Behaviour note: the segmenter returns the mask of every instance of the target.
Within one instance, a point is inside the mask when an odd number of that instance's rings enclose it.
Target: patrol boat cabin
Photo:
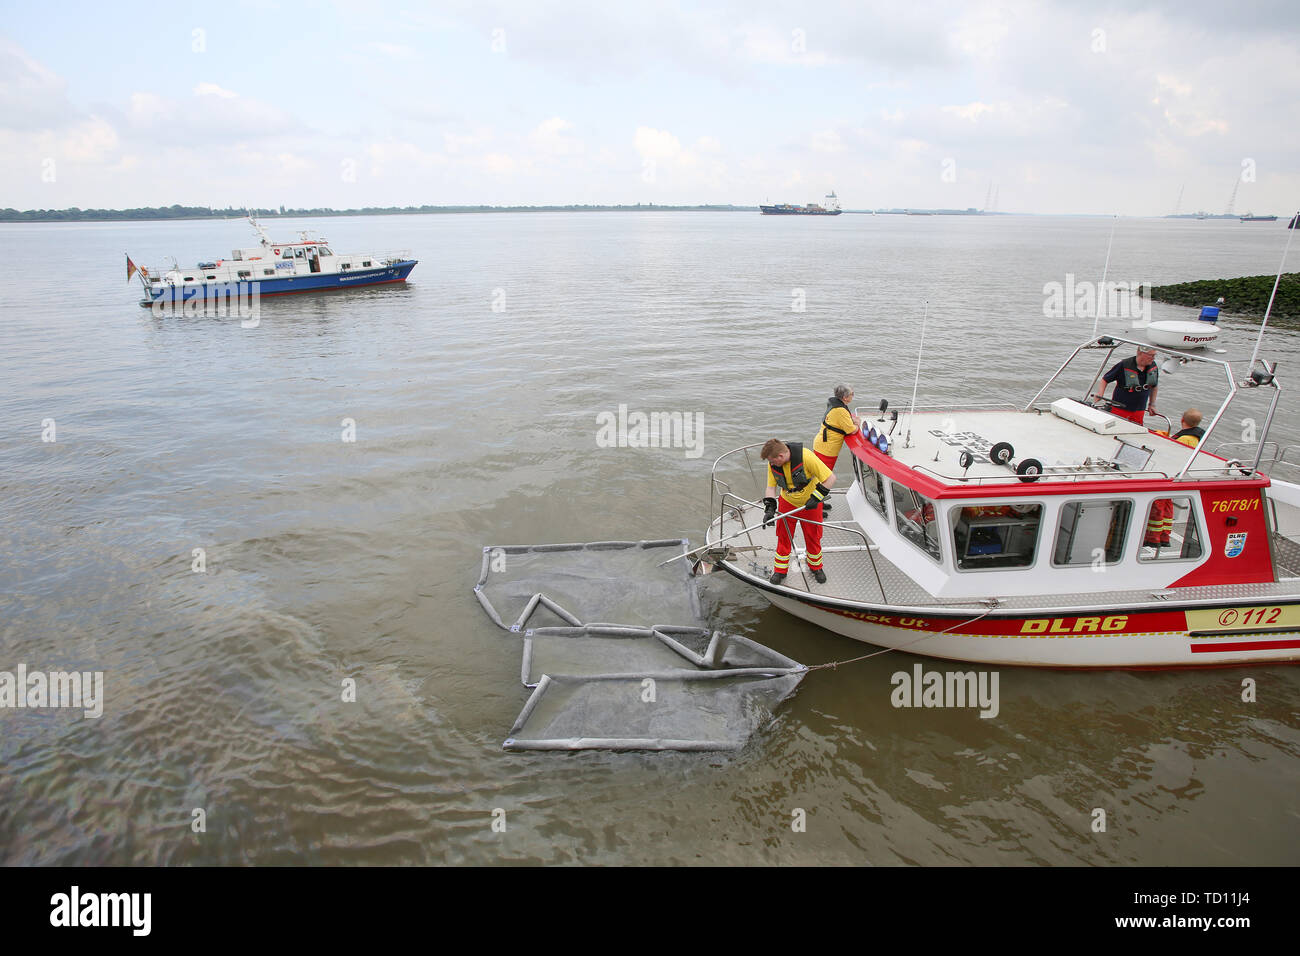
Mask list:
[[[1228,392],[1198,446],[1190,446],[1087,403],[1100,377],[1136,340],[1108,337],[1082,344],[1029,404],[921,408],[862,412],[862,430],[844,440],[854,480],[845,495],[847,519],[825,522],[822,552],[827,583],[814,581],[797,548],[785,583],[773,586],[767,578],[775,553],[775,531],[762,526],[762,493],[742,498],[743,472],[758,445],[734,450],[714,463],[712,520],[699,569],[721,568],[762,591],[773,604],[823,627],[869,643],[955,660],[1054,666],[1121,667],[1200,665],[1300,659],[1300,485],[1267,476],[1260,466],[1266,443],[1275,450],[1270,467],[1300,466],[1300,448],[1280,449],[1264,440],[1281,392],[1271,367],[1261,361],[1240,381],[1223,359],[1156,347],[1177,362],[1203,361],[1223,373]],[[1258,443],[1220,445],[1216,430],[1240,389],[1271,389],[1270,410]],[[1102,353],[1093,388],[1077,396],[1052,397],[1048,391],[1072,362]]]

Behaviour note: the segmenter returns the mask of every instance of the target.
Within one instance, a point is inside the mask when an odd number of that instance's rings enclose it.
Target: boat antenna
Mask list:
[[[1288,237],[1284,249],[1280,266],[1265,312],[1247,371],[1248,375],[1258,357],[1263,335],[1267,325],[1276,294],[1284,268],[1290,243],[1295,230],[1288,230]],[[1300,218],[1300,210],[1296,214]]]
[[[910,438],[912,421],[918,389],[926,329],[928,321],[928,311],[929,303],[926,299],[920,340],[918,351],[918,357],[911,403],[909,407],[908,429],[905,435],[904,448],[911,448]]]
[[[1106,293],[1106,281],[1114,234],[1118,217],[1115,213],[1112,222],[1112,227],[1109,239],[1101,283],[1096,298],[1093,337],[1097,335],[1101,314],[1101,306],[1102,298]]]

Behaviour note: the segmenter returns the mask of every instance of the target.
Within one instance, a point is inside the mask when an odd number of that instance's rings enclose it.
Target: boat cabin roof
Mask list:
[[[1267,477],[1247,474],[1221,457],[1199,450],[1182,480],[1177,479],[1194,453],[1194,448],[1069,398],[1056,400],[1048,409],[979,408],[903,411],[895,424],[878,412],[862,415],[862,431],[846,437],[846,445],[862,463],[930,498],[1033,496],[1114,490],[1139,491],[1231,480],[1235,487],[1268,485]],[[872,435],[884,435],[887,452],[871,443]],[[1007,461],[996,464],[992,457],[1000,451]],[[1023,477],[1016,469],[1030,470]]]

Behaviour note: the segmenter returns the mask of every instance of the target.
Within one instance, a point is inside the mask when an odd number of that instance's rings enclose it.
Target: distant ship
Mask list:
[[[788,204],[766,205],[759,205],[761,215],[840,215],[842,211],[836,195],[833,191],[825,197],[826,205],[811,203],[806,206],[800,206]]]
[[[1247,213],[1246,215],[1240,217],[1240,222],[1272,222],[1277,221],[1278,217],[1275,215],[1257,216],[1251,213]]]

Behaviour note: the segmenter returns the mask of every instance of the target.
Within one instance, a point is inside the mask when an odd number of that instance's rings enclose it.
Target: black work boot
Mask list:
[[[816,582],[820,584],[824,584],[827,583],[827,576],[824,570],[820,568],[812,569],[812,574]]]
[[[769,579],[769,583],[775,585],[785,584],[784,583],[788,574],[778,572],[772,574]]]

